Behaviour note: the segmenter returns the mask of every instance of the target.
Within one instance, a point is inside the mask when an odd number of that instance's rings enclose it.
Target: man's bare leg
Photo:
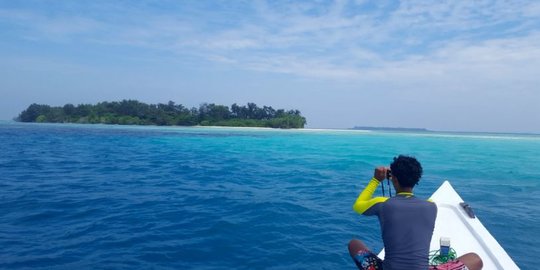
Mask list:
[[[466,254],[461,256],[457,258],[458,260],[462,262],[467,266],[469,270],[478,270],[482,269],[483,265],[483,263],[480,257],[475,253],[468,253]]]
[[[348,246],[349,252],[351,257],[353,258],[357,255],[359,251],[363,250],[365,251],[369,251],[369,250],[365,244],[361,241],[357,239],[353,239],[349,242]]]

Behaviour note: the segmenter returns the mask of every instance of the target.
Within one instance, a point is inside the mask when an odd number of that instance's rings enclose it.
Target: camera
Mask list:
[[[387,179],[391,179],[392,175],[391,171],[392,170],[388,169],[386,171],[386,177]]]

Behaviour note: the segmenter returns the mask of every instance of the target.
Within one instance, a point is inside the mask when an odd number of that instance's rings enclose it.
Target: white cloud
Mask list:
[[[64,13],[54,16],[37,11],[17,10],[0,10],[0,20],[11,22],[23,27],[26,35],[39,39],[71,39],[76,42],[121,45],[172,52],[181,55],[206,56],[207,60],[231,64],[236,68],[285,73],[293,75],[344,80],[376,80],[391,76],[405,80],[420,80],[426,74],[439,78],[465,70],[481,76],[498,73],[497,80],[512,76],[523,77],[529,74],[523,67],[538,67],[538,36],[529,27],[539,23],[534,15],[538,13],[539,5],[522,1],[439,1],[435,3],[423,1],[403,1],[370,9],[354,10],[360,5],[366,5],[361,1],[337,1],[327,7],[315,2],[280,4],[276,2],[259,1],[254,3],[253,12],[232,24],[228,23],[233,18],[222,18],[218,12],[209,13],[207,18],[196,18],[204,12],[200,11],[193,14],[158,13],[139,9],[135,7],[127,8],[123,14],[115,14],[124,7],[116,5],[109,6],[111,13],[96,18],[86,14],[68,15]],[[142,20],[134,20],[132,16],[139,16]],[[522,71],[518,75],[514,70]]]

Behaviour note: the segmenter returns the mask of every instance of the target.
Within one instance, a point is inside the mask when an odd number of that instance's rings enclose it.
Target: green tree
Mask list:
[[[33,102],[27,109],[22,111],[16,119],[17,120],[23,122],[32,122],[36,121],[37,117],[48,112],[50,110],[50,106],[46,105],[41,105],[34,103]]]

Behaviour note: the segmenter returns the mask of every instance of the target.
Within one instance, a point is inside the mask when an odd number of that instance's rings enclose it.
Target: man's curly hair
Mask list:
[[[399,155],[398,157],[394,157],[393,161],[390,166],[391,172],[397,179],[401,187],[413,187],[417,184],[420,179],[422,175],[423,171],[421,164],[414,157],[403,155]]]

